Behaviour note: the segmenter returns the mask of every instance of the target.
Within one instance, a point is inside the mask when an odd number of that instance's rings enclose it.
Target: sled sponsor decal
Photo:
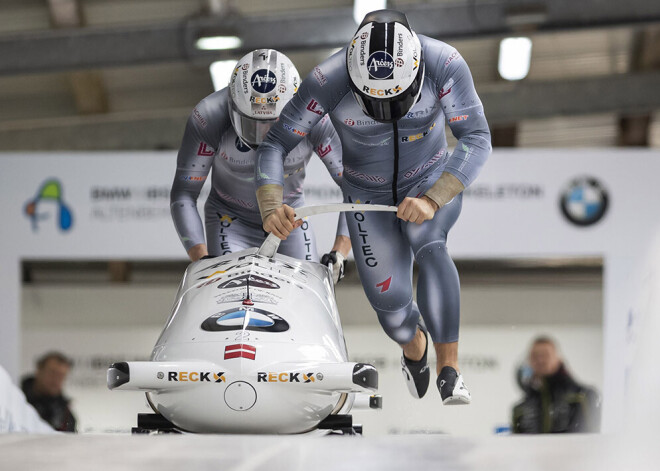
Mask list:
[[[324,376],[321,372],[316,373],[312,372],[307,373],[295,372],[257,372],[257,382],[286,383],[312,383],[317,381],[322,381]]]
[[[238,344],[230,345],[226,346],[224,352],[224,359],[226,360],[236,358],[245,358],[251,360],[256,360],[256,348],[250,345],[241,343],[242,344]]]
[[[280,286],[276,283],[263,277],[252,274],[244,275],[234,278],[223,283],[218,285],[218,289],[224,289],[242,287],[247,285],[249,276],[249,281],[250,287],[256,288],[273,289],[280,289]]]
[[[200,372],[192,371],[194,372],[180,371],[169,371],[167,374],[167,381],[186,382],[211,382],[220,383],[227,382],[223,372]]]
[[[289,330],[289,323],[281,317],[265,310],[246,306],[239,307],[230,309],[214,314],[206,319],[201,325],[201,329],[212,332],[219,331],[246,330],[264,332],[283,332]]]

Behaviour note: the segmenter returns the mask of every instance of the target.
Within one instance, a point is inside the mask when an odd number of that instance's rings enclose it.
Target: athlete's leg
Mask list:
[[[318,262],[319,258],[314,233],[309,219],[305,219],[300,228],[294,229],[286,239],[280,243],[278,252],[298,259]]]
[[[220,203],[209,198],[205,205],[205,225],[208,251],[210,255],[215,256],[224,255],[253,247],[257,247],[264,241],[263,231],[260,226],[252,224],[237,217],[234,211],[230,210]]]
[[[398,219],[391,213],[367,212],[347,213],[347,223],[360,279],[367,298],[377,314],[380,323],[388,336],[401,345],[407,345],[416,338],[419,311],[415,309],[412,297],[412,252],[402,232]]]
[[[417,284],[417,300],[420,311],[434,343],[438,361],[438,373],[443,366],[450,366],[458,370],[457,360],[460,308],[460,284],[457,270],[446,248],[447,235],[460,214],[462,203],[462,193],[437,212],[433,219],[422,224],[404,223],[405,234],[414,252],[419,268],[419,276]]]

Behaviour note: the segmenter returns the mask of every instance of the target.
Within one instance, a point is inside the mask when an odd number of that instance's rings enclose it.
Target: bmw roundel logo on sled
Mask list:
[[[251,82],[252,88],[256,91],[260,93],[268,93],[272,91],[275,87],[277,83],[277,79],[275,74],[271,71],[267,69],[259,69],[253,74],[251,78]]]
[[[586,226],[594,224],[602,219],[608,208],[609,200],[607,192],[601,184],[596,179],[589,177],[579,177],[571,181],[562,191],[560,203],[561,210],[565,217],[572,223],[579,226]]]
[[[218,285],[218,289],[222,289],[235,288],[247,286],[248,278],[249,275],[249,281],[250,287],[258,288],[271,289],[280,289],[280,286],[276,283],[263,277],[253,274],[248,275],[243,275],[232,279],[222,283]]]
[[[283,332],[289,330],[289,325],[287,321],[275,314],[261,309],[242,306],[230,309],[214,314],[206,319],[201,326],[203,330],[212,332],[217,331],[246,330],[262,332]]]

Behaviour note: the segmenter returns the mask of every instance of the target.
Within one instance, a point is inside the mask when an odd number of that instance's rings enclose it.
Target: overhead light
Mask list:
[[[207,37],[201,37],[196,42],[197,49],[204,50],[218,50],[235,49],[242,46],[242,40],[236,36],[211,36]]]
[[[529,71],[530,65],[532,46],[532,42],[530,38],[524,37],[514,37],[510,38],[501,39],[498,64],[498,70],[501,77],[507,80],[520,80],[526,77]]]
[[[217,61],[212,63],[209,67],[211,77],[215,91],[217,91],[228,86],[231,76],[236,65],[236,60],[226,60],[224,61]]]
[[[356,24],[360,24],[366,15],[370,12],[386,8],[387,0],[354,0],[353,17]]]

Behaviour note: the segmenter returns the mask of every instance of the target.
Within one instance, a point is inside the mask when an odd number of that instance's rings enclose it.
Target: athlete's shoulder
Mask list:
[[[346,46],[339,51],[329,57],[312,69],[312,70],[306,78],[314,83],[320,88],[340,89],[349,87],[349,80],[346,68]]]
[[[418,35],[423,51],[426,70],[426,75],[434,77],[442,75],[443,71],[459,61],[463,61],[462,57],[456,48],[445,42],[422,35]]]
[[[193,109],[191,115],[193,119],[200,128],[205,129],[209,127],[225,127],[229,122],[229,105],[228,88],[226,87],[209,95],[201,100]]]

